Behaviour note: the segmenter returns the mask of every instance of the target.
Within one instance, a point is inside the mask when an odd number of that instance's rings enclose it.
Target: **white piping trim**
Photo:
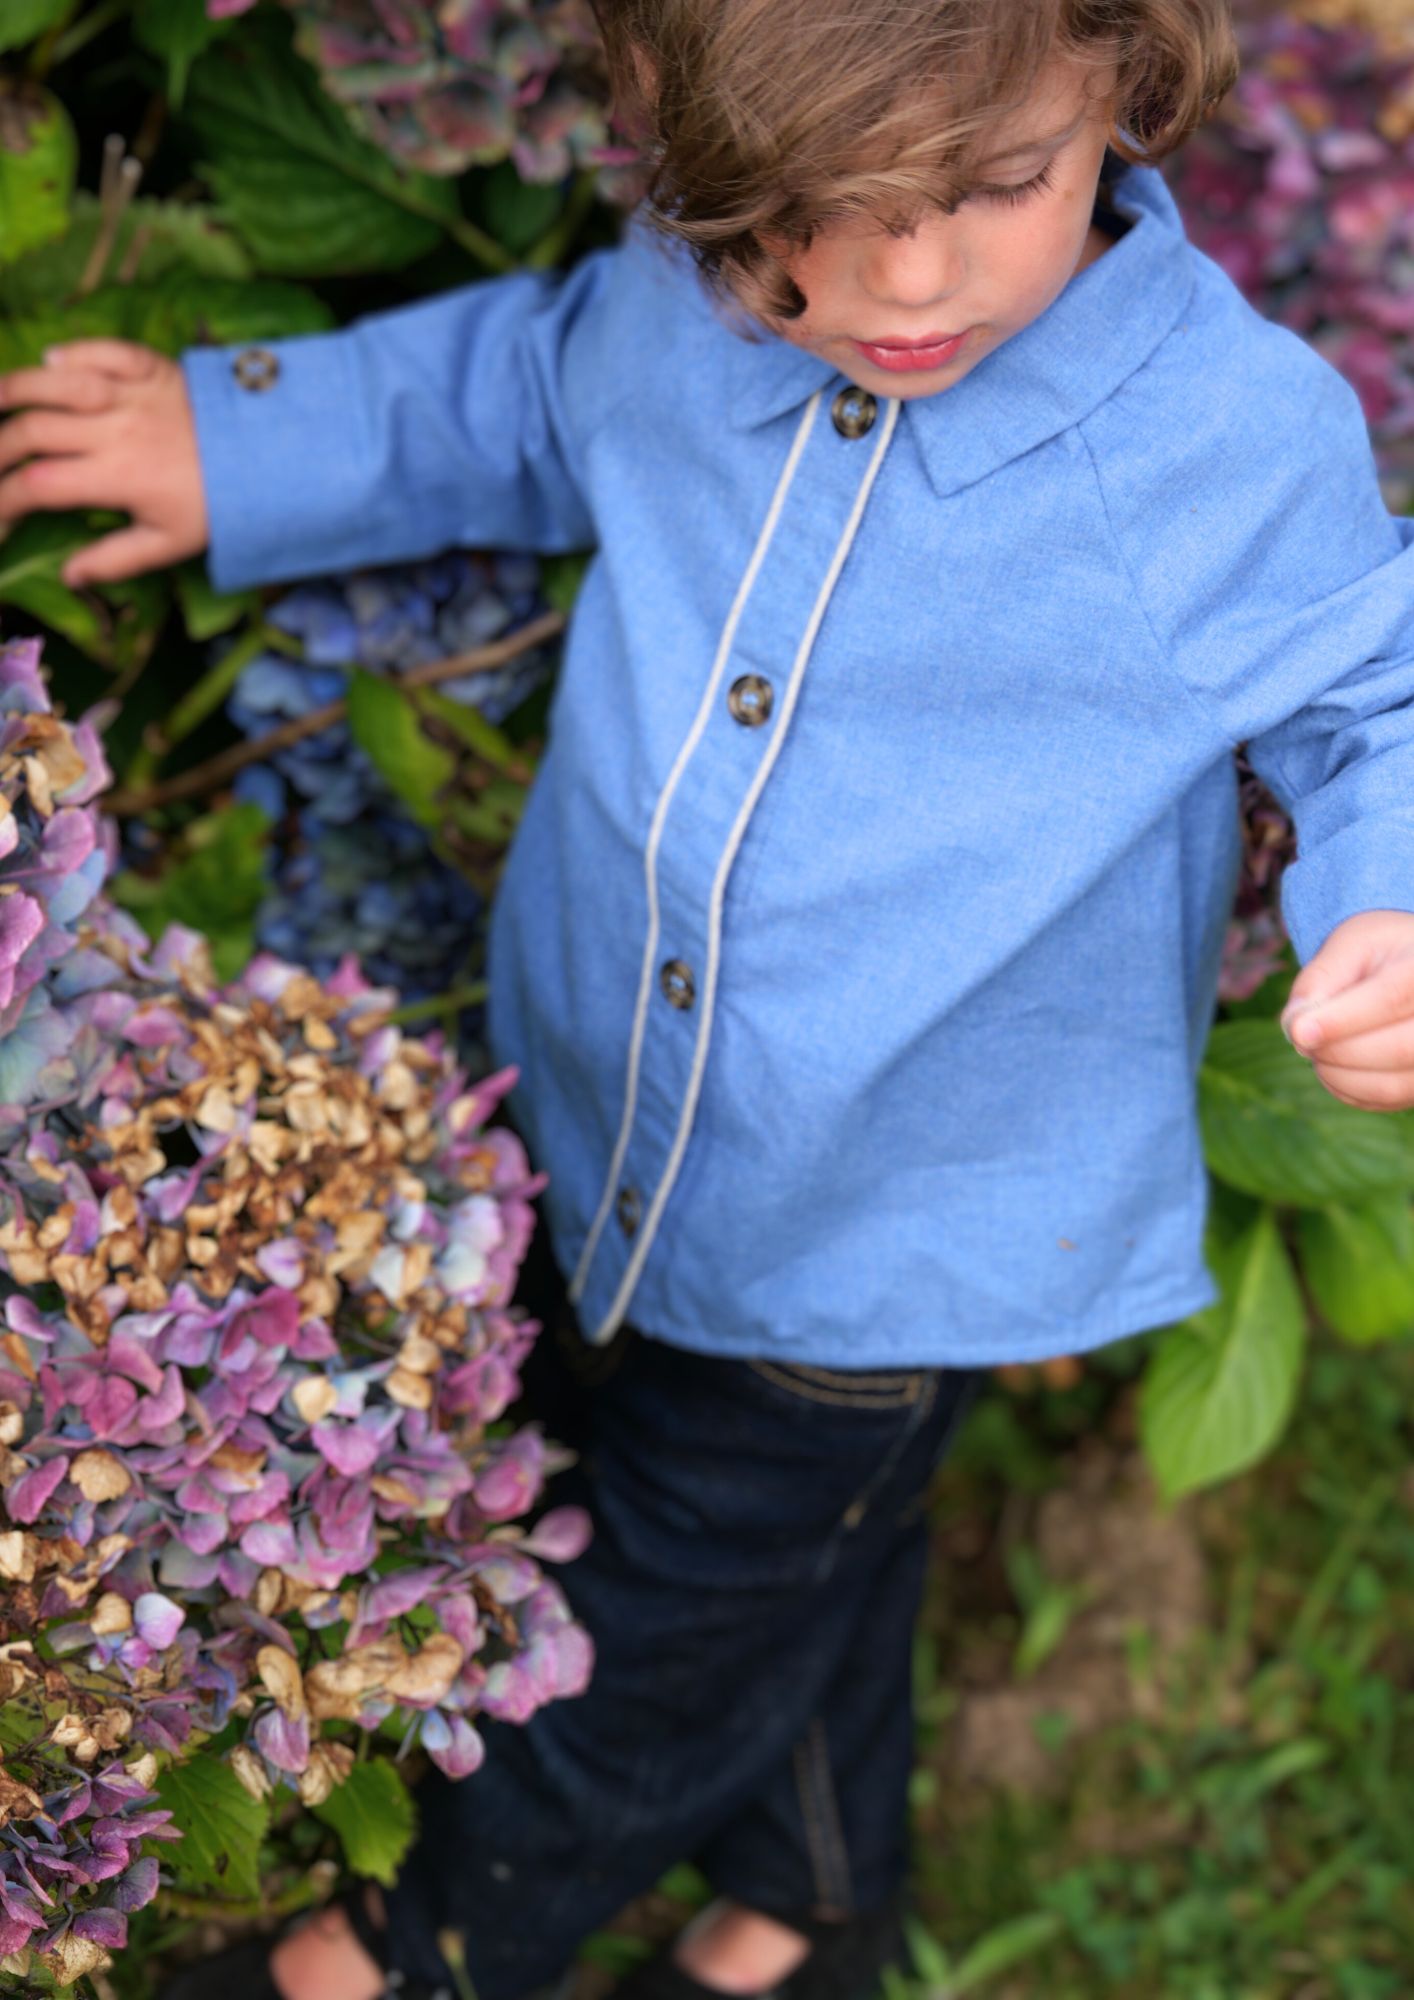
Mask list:
[[[784,744],[810,656],[837,583],[856,536],[874,484],[897,423],[901,402],[892,399],[887,406],[887,417],[808,622],[793,665],[776,729],[731,829],[713,883],[709,907],[708,955],[701,999],[701,1014],[692,1064],[673,1146],[610,1309],[589,1339],[596,1345],[608,1342],[621,1323],[653,1243],[665,1207],[675,1184],[689,1139],[704,1076],[710,1040],[720,963],[722,918],[727,881],[752,814]]]
[[[623,1115],[600,1202],[568,1291],[571,1302],[579,1301],[616,1194],[635,1119],[640,1064],[660,933],[660,916],[656,864],[669,808],[681,777],[706,728],[744,609],[767,553],[821,402],[821,392],[815,393],[805,409],[766,518],[725,623],[709,681],[694,722],[671,769],[656,806],[645,851],[648,927],[630,1043]]]

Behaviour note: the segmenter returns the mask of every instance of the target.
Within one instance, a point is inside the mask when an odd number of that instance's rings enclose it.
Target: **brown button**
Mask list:
[[[769,681],[756,674],[748,674],[738,678],[730,687],[727,699],[730,714],[740,724],[746,727],[759,727],[768,720],[773,708],[773,689]]]
[[[257,347],[243,349],[232,362],[232,371],[238,386],[250,392],[262,392],[271,388],[279,378],[280,364],[278,357],[268,349]]]
[[[696,993],[694,976],[690,967],[681,959],[671,959],[664,963],[660,971],[660,985],[664,996],[673,1007],[683,1011],[690,1010],[694,1005]]]
[[[865,436],[872,428],[877,418],[878,408],[876,399],[868,392],[852,386],[841,391],[833,401],[831,415],[836,431],[846,439],[855,440]]]
[[[616,1212],[620,1226],[625,1236],[630,1239],[636,1234],[641,1217],[641,1205],[638,1191],[631,1186],[625,1186],[619,1192],[616,1202]]]

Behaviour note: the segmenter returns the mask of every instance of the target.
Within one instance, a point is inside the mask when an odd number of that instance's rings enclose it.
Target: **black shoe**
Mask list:
[[[798,1914],[766,1913],[808,1938],[813,1949],[788,1977],[752,2000],[873,2000],[885,1965],[905,1962],[905,1949],[900,1902],[896,1898],[876,1911],[831,1922]],[[635,1970],[617,1986],[612,2000],[725,2000],[723,1993],[697,1980],[676,1961],[671,1943],[655,1958]]]

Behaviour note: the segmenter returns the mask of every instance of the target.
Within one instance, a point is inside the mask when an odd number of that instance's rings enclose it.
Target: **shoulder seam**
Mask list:
[[[1171,650],[1162,643],[1143,600],[1134,572],[1117,531],[1110,510],[1098,457],[1085,430],[1089,418],[1084,418],[1074,427],[1086,452],[1111,543],[1128,584],[1132,601],[1150,638],[1156,657],[1167,669],[1174,681],[1217,738],[1232,750],[1238,748],[1238,739],[1231,735],[1212,706],[1190,683],[1173,658]]]

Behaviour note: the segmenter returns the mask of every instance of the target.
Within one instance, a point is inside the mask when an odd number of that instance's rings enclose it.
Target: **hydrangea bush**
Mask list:
[[[359,131],[407,166],[444,177],[510,158],[523,181],[553,183],[575,170],[596,170],[607,198],[631,202],[641,187],[636,148],[620,143],[610,129],[606,72],[588,0],[298,0],[286,0],[296,17],[300,50],[319,67],[325,88],[350,114]],[[211,18],[247,13],[255,0],[206,0]]]
[[[395,983],[406,1002],[429,998],[464,984],[483,931],[484,901],[459,871],[436,853],[427,831],[411,820],[388,782],[342,721],[240,774],[236,795],[261,806],[277,828],[271,861],[271,887],[256,918],[259,943],[327,978],[351,951],[371,978]],[[350,669],[360,666],[395,678],[406,669],[483,646],[545,609],[535,557],[454,552],[429,562],[337,576],[294,588],[266,611],[266,620],[302,645],[300,660],[266,651],[244,668],[227,711],[243,734],[252,739],[346,695]],[[499,724],[547,678],[553,665],[550,649],[541,648],[506,665],[442,684],[441,693]]]
[[[159,1767],[238,1725],[225,1754],[237,1779],[256,1798],[283,1786],[316,1806],[349,1774],[358,1731],[390,1727],[458,1778],[481,1762],[475,1714],[515,1721],[586,1684],[592,1650],[539,1561],[571,1559],[588,1536],[580,1510],[557,1508],[524,1529],[555,1455],[535,1428],[490,1435],[517,1392],[517,1369],[536,1330],[507,1304],[532,1224],[533,1181],[517,1139],[486,1122],[511,1077],[470,1088],[439,1036],[408,1037],[388,1020],[396,995],[370,987],[351,959],[327,982],[263,953],[235,984],[217,988],[201,938],[174,925],[157,947],[100,893],[109,844],[92,799],[108,777],[93,718],[73,726],[51,713],[34,641],[0,647],[0,913],[4,942],[4,1103],[0,1107],[0,1402],[1,1576],[0,1959],[17,1974],[31,1951],[64,1984],[125,1942],[127,1916],[157,1893],[158,1865],[141,1843],[181,1834],[152,1791]]]
[[[1191,235],[1231,276],[1257,308],[1308,339],[1345,375],[1359,395],[1384,468],[1401,500],[1414,482],[1414,48],[1414,23],[1399,37],[1277,13],[1245,27],[1243,76],[1222,110],[1179,156],[1175,186]]]

